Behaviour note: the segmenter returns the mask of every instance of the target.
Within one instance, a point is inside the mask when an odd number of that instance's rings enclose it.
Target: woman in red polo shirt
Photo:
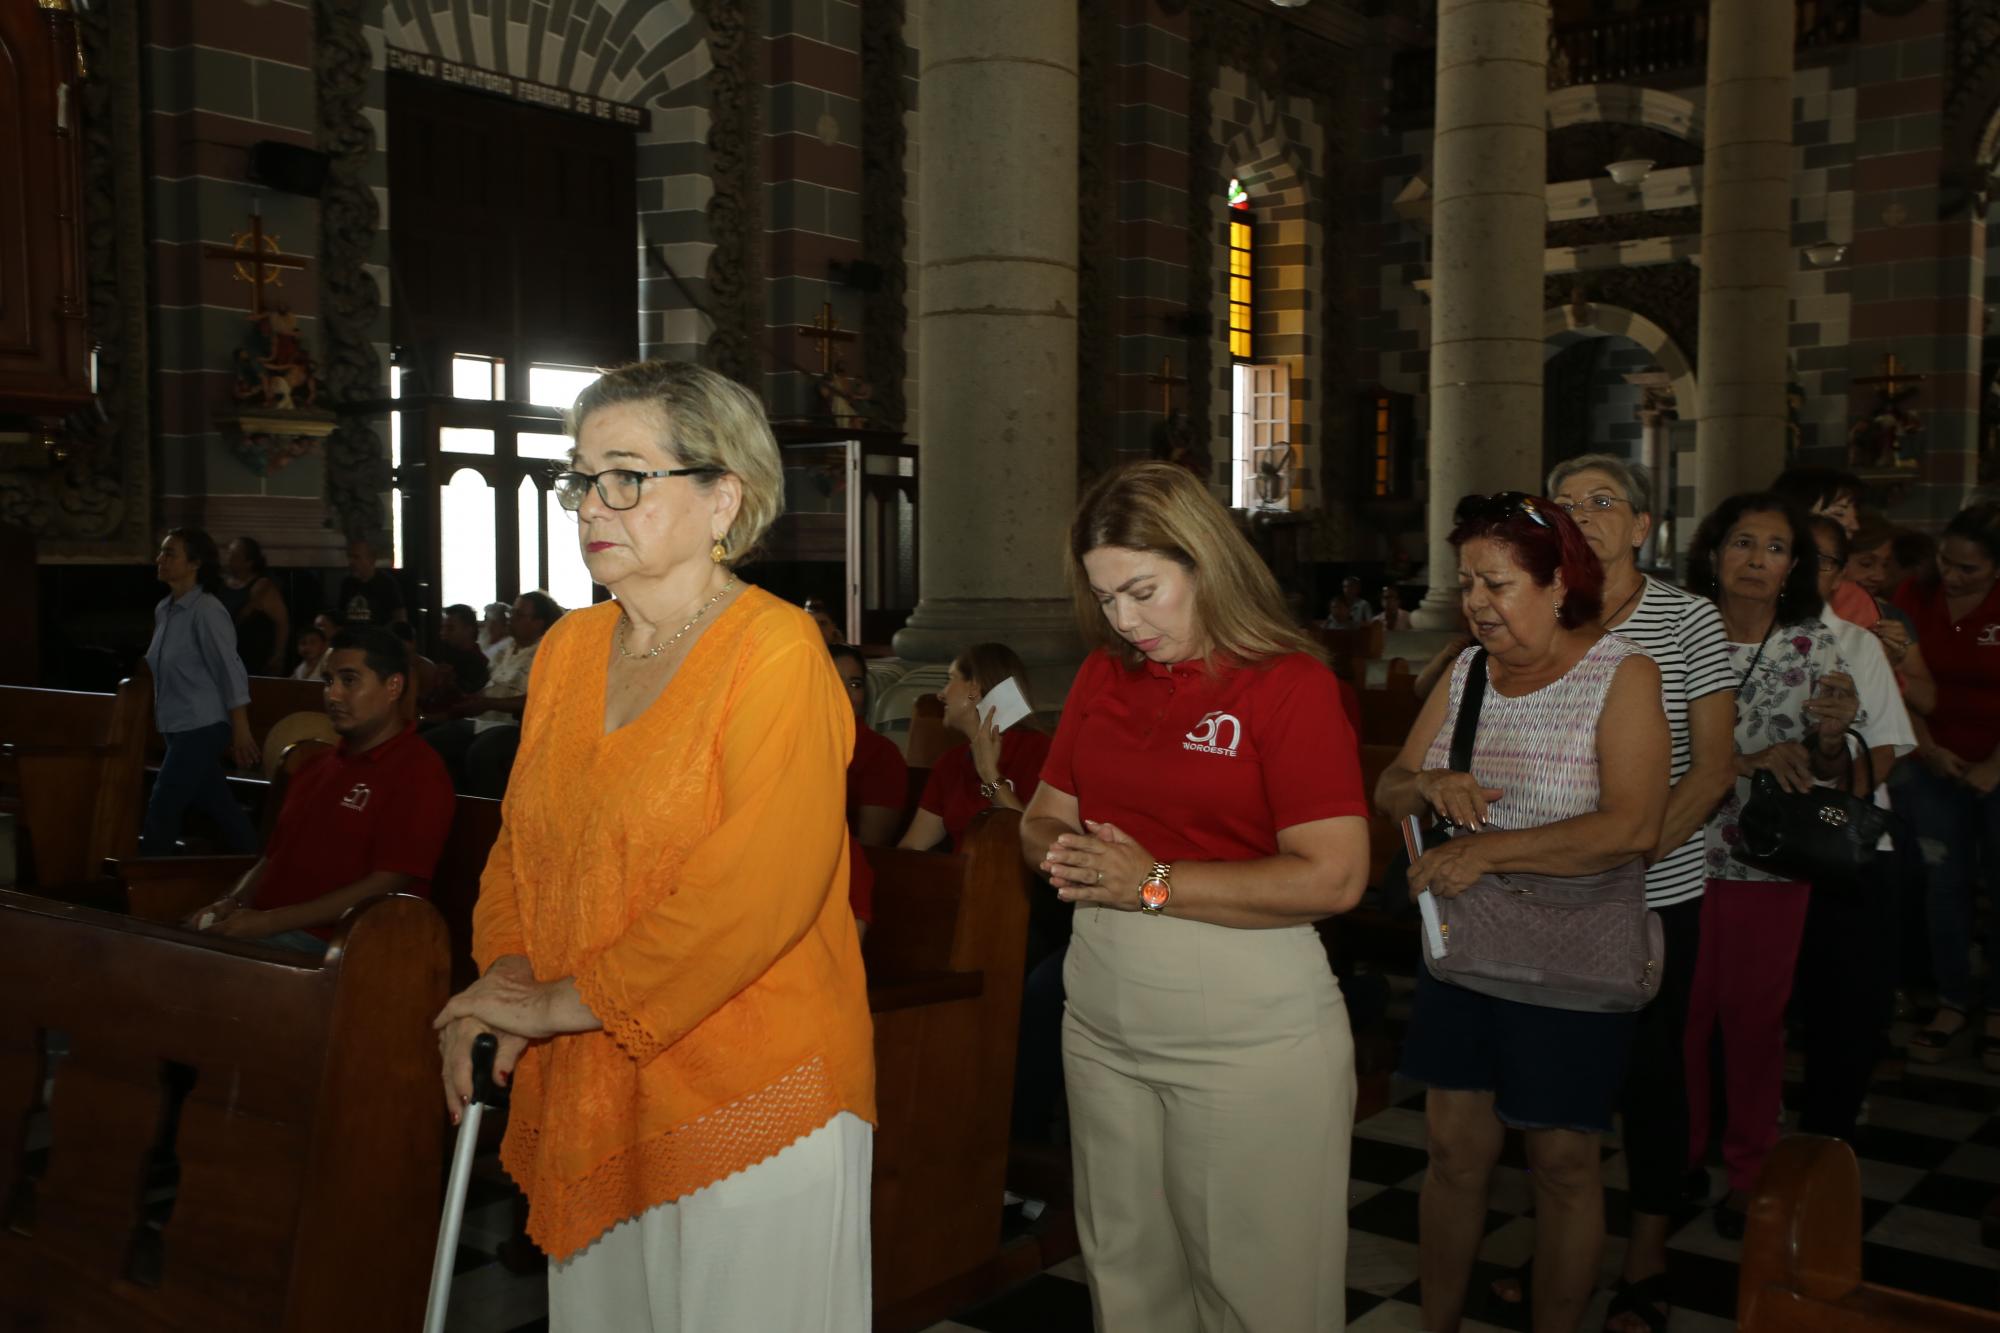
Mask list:
[[[1347,1181],[1355,1089],[1352,1040],[1342,997],[1312,922],[1352,907],[1365,888],[1369,843],[1356,740],[1320,651],[1290,621],[1275,580],[1204,485],[1184,468],[1153,462],[1108,475],[1084,497],[1070,531],[1070,577],[1085,640],[1097,646],[1081,668],[1022,831],[1026,855],[1077,908],[1065,974],[1068,1001],[1063,1033],[1080,1237],[1100,1330],[1343,1328]]]
[[[1938,546],[1935,578],[1907,580],[1894,599],[1915,623],[1918,645],[1936,683],[1936,706],[1919,734],[1918,763],[1898,779],[1910,795],[1897,801],[1908,812],[1921,842],[1942,852],[1929,866],[1929,920],[1939,1008],[1928,1026],[1911,1037],[1909,1055],[1923,1062],[1937,1062],[1954,1052],[1976,996],[1970,956],[1974,893],[1982,885],[1990,899],[2000,881],[2000,502],[1989,502],[1963,509],[1947,526]],[[1981,1053],[1989,1069],[2000,1070],[2000,1013],[1989,996]]]
[[[1048,736],[1037,728],[1032,714],[1003,732],[982,718],[981,705],[986,695],[1011,677],[1028,700],[1027,669],[1017,654],[1003,643],[979,643],[964,649],[949,667],[946,686],[938,693],[946,726],[969,739],[941,754],[931,773],[910,826],[898,845],[904,849],[929,850],[947,840],[957,848],[974,817],[991,807],[1021,810],[1034,790],[1051,745]]]

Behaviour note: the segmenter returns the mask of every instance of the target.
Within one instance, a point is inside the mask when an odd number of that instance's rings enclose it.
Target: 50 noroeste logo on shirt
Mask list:
[[[1241,739],[1241,723],[1233,714],[1217,711],[1208,713],[1184,738],[1184,749],[1201,753],[1235,757]]]

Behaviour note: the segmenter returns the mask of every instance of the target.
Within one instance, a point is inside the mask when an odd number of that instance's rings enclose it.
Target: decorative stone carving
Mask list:
[[[906,395],[908,324],[907,295],[907,126],[907,48],[904,38],[907,0],[866,0],[861,9],[862,100],[861,105],[863,178],[869,183],[861,198],[863,254],[881,268],[880,286],[865,295],[861,346],[865,364],[874,388],[871,416],[877,426],[901,430],[907,419]]]
[[[1108,76],[1116,57],[1115,15],[1108,5],[1079,5],[1078,311],[1077,316],[1078,368],[1077,423],[1080,473],[1086,480],[1108,470],[1114,458],[1111,314],[1117,259],[1111,220],[1114,214],[1110,177],[1112,122],[1108,100],[1115,81]]]
[[[713,173],[708,215],[714,245],[707,271],[714,327],[705,349],[705,364],[761,393],[762,359],[758,348],[762,319],[761,247],[764,233],[759,171],[762,142],[760,104],[763,92],[749,7],[731,0],[693,0],[695,12],[706,27],[712,64],[709,147]]]
[[[330,155],[329,168],[321,199],[321,257],[318,275],[325,406],[334,410],[386,396],[386,387],[374,340],[381,294],[367,266],[379,218],[378,204],[364,176],[375,142],[373,127],[363,114],[371,61],[364,30],[371,5],[365,0],[314,0],[317,146]],[[345,415],[325,441],[328,520],[348,537],[380,541],[388,529],[383,500],[392,482],[387,450],[372,425],[359,416]]]
[[[1947,84],[1944,114],[1941,215],[1952,216],[1969,207],[1975,216],[1985,215],[1995,169],[2000,166],[2000,133],[1991,133],[2000,121],[2000,10],[1978,0],[1956,0],[1950,7]]]
[[[0,520],[37,534],[41,557],[143,560],[152,541],[146,250],[143,228],[145,181],[141,159],[140,40],[137,6],[125,4],[82,7],[74,13],[89,77],[82,85],[83,206],[87,220],[85,261],[90,335],[97,348],[97,391],[92,405],[71,417],[53,450],[37,451],[36,466],[0,470]]]

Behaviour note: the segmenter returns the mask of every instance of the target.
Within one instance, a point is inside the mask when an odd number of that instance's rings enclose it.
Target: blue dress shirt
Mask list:
[[[154,634],[145,656],[154,678],[156,725],[162,734],[192,730],[226,721],[231,709],[249,704],[248,675],[237,653],[235,629],[227,610],[215,596],[198,587],[178,598],[166,597],[156,606]]]

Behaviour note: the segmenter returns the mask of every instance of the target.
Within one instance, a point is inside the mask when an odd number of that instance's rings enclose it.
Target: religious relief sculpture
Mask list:
[[[260,478],[282,470],[293,460],[313,452],[338,422],[333,414],[319,408],[322,387],[318,372],[300,337],[298,316],[283,302],[266,309],[264,288],[280,284],[284,268],[304,268],[306,259],[282,253],[277,237],[263,232],[261,214],[253,213],[249,231],[234,235],[230,247],[208,246],[206,257],[231,262],[236,280],[251,284],[251,305],[244,340],[233,353],[231,397],[235,412],[217,419],[237,456]]]
[[[873,399],[874,389],[865,381],[847,373],[844,360],[835,360],[830,368],[818,377],[818,392],[834,425],[846,429],[863,429],[870,424],[858,405]]]
[[[1187,468],[1205,483],[1212,481],[1214,464],[1210,452],[1197,437],[1185,409],[1173,408],[1152,428],[1150,454],[1154,460],[1171,462]]]
[[[1914,437],[1921,431],[1921,418],[1911,405],[1925,376],[1903,374],[1893,353],[1885,359],[1882,375],[1854,380],[1855,385],[1871,385],[1877,388],[1877,400],[1870,414],[1856,421],[1848,436],[1848,465],[1862,469],[1916,469],[1919,465],[1914,455]]]

